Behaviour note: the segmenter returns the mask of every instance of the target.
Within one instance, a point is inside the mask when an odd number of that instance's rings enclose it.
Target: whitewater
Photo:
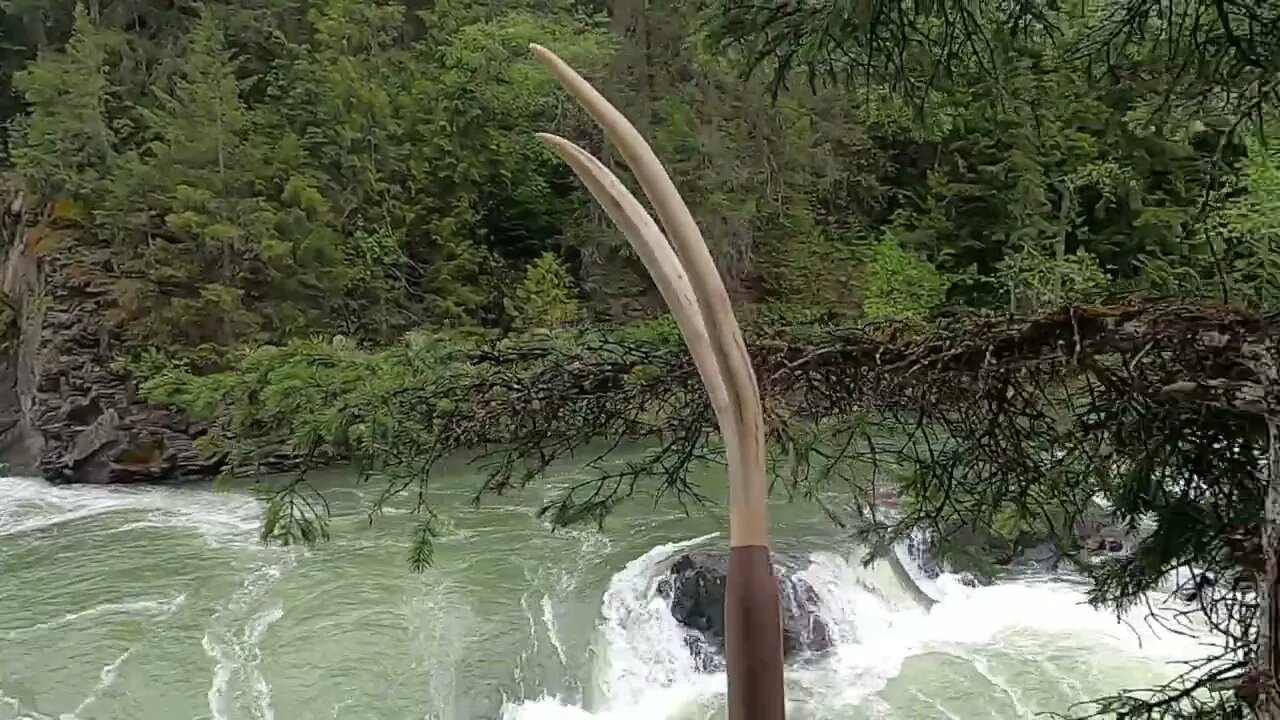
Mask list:
[[[679,627],[655,592],[659,564],[686,549],[722,547],[722,512],[714,508],[691,516],[641,499],[623,508],[603,529],[552,530],[536,517],[537,506],[577,478],[572,467],[525,495],[469,504],[476,478],[458,467],[432,493],[443,522],[434,568],[414,574],[407,565],[410,515],[394,508],[370,523],[366,511],[378,488],[356,485],[338,471],[323,478],[334,512],[331,542],[312,548],[263,546],[257,539],[263,505],[244,487],[54,487],[30,478],[0,478],[0,720],[298,720],[328,718],[567,720],[704,719],[723,717],[724,675],[696,672]],[[810,557],[802,576],[816,589],[836,646],[827,658],[788,669],[789,716],[795,720],[862,718],[1027,718],[1118,690],[1160,683],[1203,652],[1207,638],[1167,632],[1141,614],[1120,618],[1084,605],[1084,587],[1069,576],[1028,576],[974,588],[949,573],[929,580],[904,547],[897,552],[919,589],[907,586],[883,559],[865,566],[862,551],[812,507],[779,501],[772,512],[778,546]],[[927,609],[919,600],[918,589],[936,601]]]

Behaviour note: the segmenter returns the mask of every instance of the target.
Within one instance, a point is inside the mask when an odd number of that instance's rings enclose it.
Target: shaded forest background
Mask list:
[[[742,59],[708,36],[719,7],[702,2],[422,3],[267,0],[231,4],[125,0],[88,3],[9,1],[4,11],[3,156],[15,183],[47,203],[71,231],[33,233],[40,251],[73,258],[88,283],[109,292],[133,360],[148,350],[167,356],[228,357],[216,350],[340,334],[361,343],[392,344],[410,330],[454,328],[510,329],[655,316],[661,309],[637,261],[567,172],[531,135],[550,128],[607,155],[600,135],[527,58],[527,42],[542,41],[583,70],[638,123],[673,169],[745,314],[767,323],[927,317],[960,306],[1026,310],[1139,295],[1267,306],[1279,298],[1280,156],[1260,142],[1265,106],[1172,99],[1168,83],[1138,55],[1100,81],[1049,44],[1007,42],[993,53],[999,76],[985,63],[955,60],[925,103],[885,81],[797,83],[780,90],[764,72],[745,79]]]

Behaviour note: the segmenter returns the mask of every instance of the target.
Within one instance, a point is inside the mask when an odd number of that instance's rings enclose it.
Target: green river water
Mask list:
[[[33,479],[0,478],[0,720],[298,720],[722,718],[724,675],[695,673],[678,629],[653,591],[653,565],[686,544],[723,545],[723,513],[715,508],[687,518],[676,507],[639,500],[624,506],[605,528],[553,532],[534,515],[539,501],[573,481],[572,472],[550,478],[523,497],[488,499],[477,509],[468,505],[476,476],[456,472],[440,480],[435,500],[445,521],[433,568],[420,576],[406,566],[411,516],[393,509],[370,526],[365,511],[377,488],[356,486],[338,472],[326,478],[334,516],[331,542],[311,549],[264,547],[255,540],[262,508],[246,489],[205,486],[170,488],[52,487]],[[830,658],[787,676],[792,720],[851,718],[1023,718],[1124,687],[1149,685],[1174,673],[1172,662],[1198,655],[1193,639],[1153,635],[1140,619],[1127,624],[1083,606],[1079,585],[1045,578],[968,589],[945,575],[921,586],[941,602],[925,611],[886,566],[860,567],[856,548],[815,507],[778,500],[772,515],[779,547],[813,553],[806,576],[817,589],[839,645]]]

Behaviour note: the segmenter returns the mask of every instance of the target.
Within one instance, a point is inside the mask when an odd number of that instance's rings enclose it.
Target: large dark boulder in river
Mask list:
[[[725,640],[724,608],[729,558],[724,553],[683,553],[666,567],[666,576],[658,583],[658,593],[668,601],[673,618],[690,631],[686,639],[699,669],[706,671],[722,669]],[[830,629],[820,614],[820,602],[817,593],[809,583],[795,574],[797,563],[788,558],[780,565],[774,565],[782,600],[784,657],[793,659],[820,654],[833,646]]]

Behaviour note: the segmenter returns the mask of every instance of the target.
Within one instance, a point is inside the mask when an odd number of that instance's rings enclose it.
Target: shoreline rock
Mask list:
[[[9,193],[0,212],[0,235],[8,244],[1,288],[10,314],[0,349],[0,452],[10,473],[38,474],[53,483],[128,483],[207,479],[219,473],[226,458],[201,451],[196,444],[206,429],[178,412],[150,406],[138,399],[133,382],[112,367],[122,346],[107,313],[109,283],[76,260],[75,248],[65,252],[41,252],[39,238],[53,234],[63,235],[68,246],[74,246],[77,229],[52,216],[51,209],[26,207],[21,193]]]
[[[1115,519],[1101,503],[1093,503],[1074,524],[1066,540],[1026,532],[1013,540],[972,526],[957,527],[944,541],[954,551],[947,562],[943,562],[936,551],[939,539],[922,534],[909,536],[906,542],[907,551],[928,579],[935,579],[943,572],[957,573],[973,584],[988,584],[1007,570],[1034,568],[1048,572],[1055,571],[1064,561],[1095,562],[1132,553],[1140,538]],[[895,520],[900,517],[901,498],[898,489],[881,487],[873,500],[877,512]],[[862,515],[869,515],[869,507],[864,505]]]

